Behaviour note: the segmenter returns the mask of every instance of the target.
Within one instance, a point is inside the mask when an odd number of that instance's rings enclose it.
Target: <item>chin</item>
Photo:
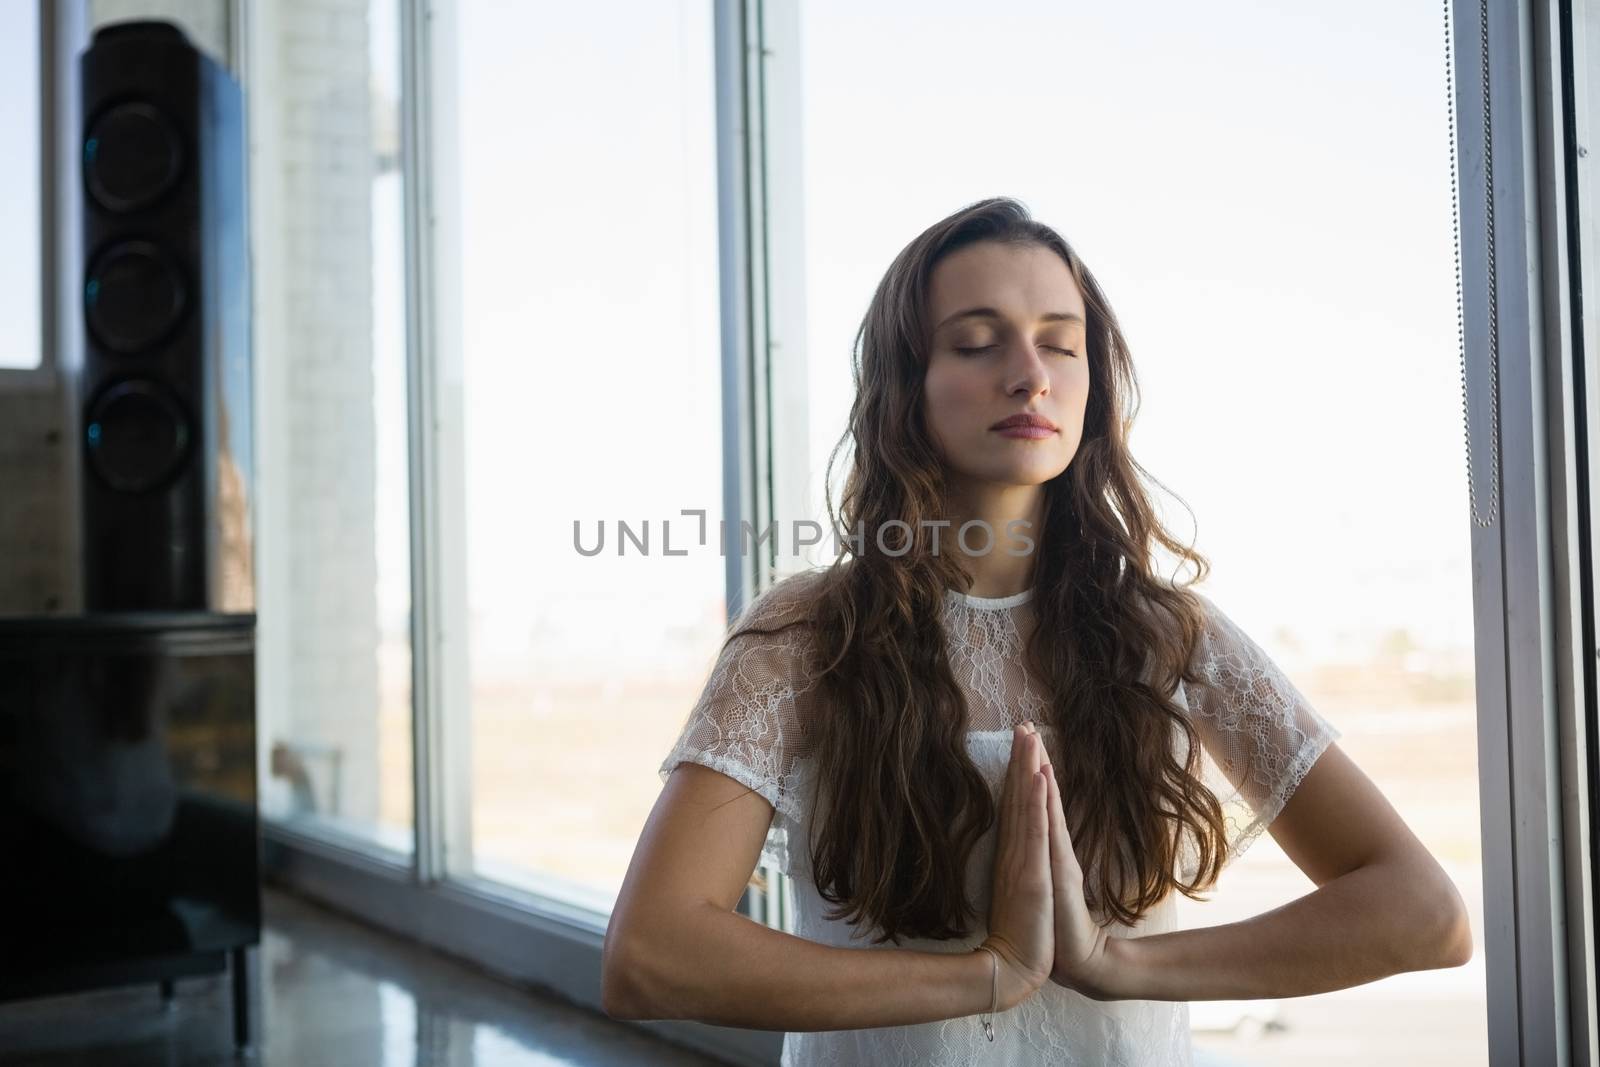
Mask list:
[[[1009,480],[1019,484],[1041,484],[1056,477],[1066,470],[1070,463],[1071,457],[1035,457],[1030,462],[1006,464],[1004,468]]]
[[[1036,456],[1021,462],[1017,456],[999,457],[990,455],[973,457],[976,462],[951,464],[959,475],[974,482],[1011,487],[1043,485],[1065,472],[1070,465],[1072,455]]]
[[[981,476],[982,480],[997,484],[1011,487],[1034,486],[1042,486],[1061,474],[1066,468],[1037,466],[1025,468],[1014,468],[987,472]]]

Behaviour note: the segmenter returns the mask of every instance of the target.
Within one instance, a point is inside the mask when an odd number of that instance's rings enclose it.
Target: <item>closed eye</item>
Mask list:
[[[995,344],[978,347],[955,347],[954,351],[963,355],[969,355],[975,353],[988,351],[997,347]],[[1075,352],[1054,346],[1040,346],[1043,348],[1059,352],[1065,355],[1076,356]]]

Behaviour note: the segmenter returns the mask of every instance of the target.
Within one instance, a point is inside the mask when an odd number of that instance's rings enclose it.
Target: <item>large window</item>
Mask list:
[[[1451,92],[1438,8],[1216,6],[1005,4],[854,4],[839,0],[730,0],[563,6],[411,0],[165,0],[213,45],[248,21],[259,410],[262,787],[269,816],[404,861],[311,880],[352,907],[389,891],[385,920],[503,971],[599,1004],[598,984],[568,966],[574,946],[590,952],[660,785],[656,772],[713,664],[742,574],[718,551],[719,522],[825,520],[822,477],[851,402],[850,352],[875,284],[908,238],[966,203],[1011,194],[1068,236],[1107,290],[1133,349],[1143,400],[1131,442],[1167,524],[1214,564],[1205,588],[1290,674],[1462,891],[1476,940],[1473,962],[1316,997],[1191,1005],[1197,1047],[1236,1062],[1486,1063],[1490,1023],[1500,1042],[1551,1040],[1559,1008],[1541,1016],[1558,931],[1581,929],[1582,912],[1553,908],[1538,849],[1557,840],[1549,797],[1578,795],[1571,767],[1541,779],[1538,672],[1562,679],[1529,591],[1552,572],[1523,521],[1536,462],[1563,442],[1525,392],[1534,332],[1525,314],[1484,305],[1536,276],[1547,250],[1486,243],[1485,203],[1546,220],[1519,192],[1552,184],[1503,147],[1491,190],[1471,165],[1462,173],[1461,307],[1452,230]],[[1209,904],[1178,900],[1181,923],[1220,924],[1267,911],[1315,888],[1267,835],[1227,872]],[[1503,4],[1485,64],[1476,48],[1477,5],[1454,2],[1472,20],[1454,58],[1458,80],[1495,70],[1494,125],[1515,128],[1523,53]],[[1499,530],[1467,522],[1461,355],[1479,486],[1492,405],[1509,501]],[[1474,81],[1455,101],[1459,159],[1482,159],[1471,137],[1491,104]],[[1548,116],[1554,74],[1541,67],[1529,112]],[[1491,319],[1503,342],[1499,385],[1483,357]],[[151,4],[86,0],[97,17]],[[1515,919],[1485,926],[1484,896]],[[1584,254],[1593,259],[1594,212],[1583,211]]]
[[[1226,1052],[1238,1063],[1486,1063],[1472,616],[1452,234],[1448,107],[1438,6],[1403,9],[1369,0],[1337,10],[1172,3],[1134,7],[1009,3],[983,9],[983,46],[977,48],[968,4],[922,3],[900,10],[825,0],[800,6],[811,421],[812,518],[824,522],[820,477],[849,410],[851,344],[877,280],[899,247],[932,221],[987,195],[1015,195],[1074,244],[1106,289],[1132,347],[1144,399],[1131,441],[1136,458],[1189,507],[1155,489],[1169,525],[1213,563],[1205,589],[1267,649],[1343,734],[1341,746],[1367,771],[1454,879],[1471,910],[1478,951],[1468,967],[1406,975],[1322,997],[1191,1005],[1197,1047]],[[1230,922],[1269,910],[1315,888],[1266,835],[1226,874],[1207,905],[1180,899],[1180,922],[1190,926]]]
[[[7,148],[7,164],[0,176],[0,232],[8,235],[0,259],[0,369],[33,369],[41,364],[41,210],[40,187],[41,163],[41,83],[39,7],[31,0],[16,0],[7,6],[5,34],[0,35],[0,98],[8,102],[0,111],[0,140]]]
[[[457,549],[465,554],[465,589],[444,591],[464,620],[468,640],[444,648],[465,658],[466,687],[443,713],[460,717],[449,735],[459,747],[456,803],[467,805],[469,841],[450,841],[451,868],[609,909],[660,783],[655,772],[704,680],[726,624],[722,559],[681,510],[704,509],[712,532],[721,516],[722,430],[711,7],[701,0],[669,4],[601,5],[459,5],[458,12],[456,159],[441,159],[459,182],[461,334],[439,342],[461,354],[461,465],[440,473],[465,489]],[[619,522],[649,537],[647,548],[620,539]],[[665,552],[662,522],[672,518],[672,556]]]
[[[409,466],[407,459],[405,256],[401,167],[399,0],[297,0],[254,8],[249,36],[256,303],[256,362],[260,412],[259,646],[263,804],[267,814],[314,832],[349,837],[404,853],[412,849]]]

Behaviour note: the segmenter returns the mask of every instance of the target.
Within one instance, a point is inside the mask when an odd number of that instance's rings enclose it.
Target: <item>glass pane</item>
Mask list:
[[[33,369],[41,364],[41,201],[40,196],[41,108],[39,6],[34,0],[20,0],[8,6],[6,32],[0,36],[0,98],[8,102],[0,111],[0,142],[10,147],[8,164],[0,173],[0,233],[8,234],[4,255],[0,257],[0,369]]]
[[[232,0],[87,0],[86,9],[91,31],[107,24],[135,20],[158,20],[172,23],[182,29],[192,45],[225,67],[230,66],[229,20]]]
[[[1245,628],[1343,735],[1339,745],[1367,772],[1453,879],[1471,912],[1477,954],[1466,967],[1412,973],[1324,996],[1190,1005],[1196,1046],[1243,1064],[1487,1063],[1469,534],[1466,518],[1444,43],[1437,5],[1407,8],[1366,0],[1334,10],[1249,4],[1064,5],[1015,1],[984,6],[983,47],[974,47],[971,5],[952,1],[884,6],[825,0],[801,5],[813,520],[827,522],[820,485],[828,452],[843,431],[852,393],[850,355],[862,314],[891,259],[921,230],[965,205],[995,195],[1015,196],[1073,243],[1105,288],[1131,346],[1143,398],[1131,440],[1134,457],[1193,511],[1150,486],[1169,528],[1209,558],[1212,576],[1199,588]],[[1208,904],[1179,899],[1180,925],[1211,925],[1261,914],[1315,888],[1267,834],[1225,873]]]
[[[478,874],[609,909],[661,783],[656,771],[697,695],[726,624],[722,555],[693,543],[699,523],[678,516],[681,509],[705,509],[713,532],[720,518],[721,446],[713,74],[709,3],[686,0],[676,4],[460,6],[459,11],[459,107],[464,473],[470,692],[470,856],[452,841],[452,853]],[[637,535],[649,524],[648,549],[617,554],[619,518]],[[586,557],[574,548],[574,523],[589,548],[604,529],[604,552]],[[671,518],[673,558],[665,558],[662,521]]]
[[[1586,2],[1567,7],[1573,43],[1571,69],[1565,72],[1574,90],[1572,134],[1566,148],[1566,165],[1580,176],[1571,188],[1569,209],[1579,221],[1578,260],[1573,268],[1580,282],[1573,290],[1586,294],[1595,293],[1600,275],[1600,173],[1595,168],[1600,147],[1600,4]],[[1586,426],[1600,425],[1600,309],[1593,297],[1585,295],[1576,309],[1582,320],[1571,324],[1572,336],[1580,346],[1583,359],[1582,392],[1577,398],[1583,405]],[[1600,496],[1589,493],[1589,560],[1600,558]],[[1591,850],[1589,878],[1592,914],[1600,915],[1600,861],[1600,855]],[[1592,774],[1589,780],[1589,827],[1600,826],[1600,785]],[[1597,614],[1595,590],[1590,589],[1586,639],[1592,643],[1600,625]],[[1589,438],[1588,470],[1600,470],[1600,451],[1592,434]],[[1591,730],[1587,740],[1591,768],[1600,739]]]
[[[359,837],[402,852],[412,850],[409,533],[403,223],[398,139],[400,98],[398,0],[374,0],[365,7],[331,2],[263,9],[252,24],[250,69],[262,91],[254,95],[252,181],[256,201],[257,371],[262,394],[261,645],[265,811],[304,828]]]

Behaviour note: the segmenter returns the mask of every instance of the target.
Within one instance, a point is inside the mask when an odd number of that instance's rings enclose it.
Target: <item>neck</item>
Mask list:
[[[951,525],[940,532],[939,552],[955,554],[964,569],[974,580],[968,594],[981,597],[1007,597],[1031,588],[1034,565],[1042,530],[1044,491],[1040,485],[1008,486],[990,484],[950,494],[944,512]],[[987,525],[970,527],[964,539],[959,534],[963,525],[977,520]]]

